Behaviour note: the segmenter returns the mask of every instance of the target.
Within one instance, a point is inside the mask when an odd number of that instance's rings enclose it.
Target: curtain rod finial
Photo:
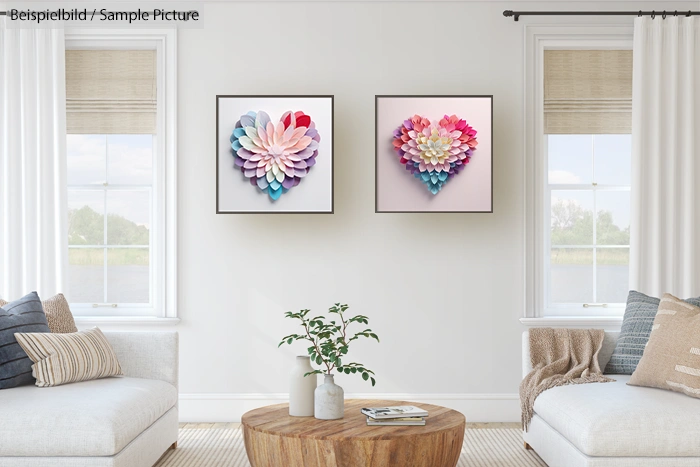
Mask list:
[[[503,16],[506,17],[513,17],[514,19],[514,21],[519,21],[519,17],[520,15],[516,13],[512,10],[506,10],[503,12]]]

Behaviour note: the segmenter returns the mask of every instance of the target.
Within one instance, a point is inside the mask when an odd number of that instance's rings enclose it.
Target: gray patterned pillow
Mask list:
[[[661,300],[633,290],[629,292],[620,335],[610,360],[604,370],[604,374],[622,374],[631,375],[636,368],[642,356],[650,335],[655,317]],[[700,297],[684,300],[692,305],[700,306]]]
[[[78,332],[75,322],[68,303],[63,294],[60,293],[50,298],[42,300],[42,307],[47,319],[48,325],[52,333],[71,333]],[[0,298],[0,307],[5,306],[8,302]]]
[[[35,291],[17,300],[0,307],[0,390],[34,383],[35,380],[32,375],[32,361],[18,343],[14,334],[18,332],[33,332],[46,333],[50,332],[40,299]]]

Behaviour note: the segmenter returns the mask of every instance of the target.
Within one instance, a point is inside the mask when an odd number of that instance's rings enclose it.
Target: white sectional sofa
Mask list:
[[[0,467],[151,467],[178,439],[178,335],[174,332],[104,332],[119,358],[125,376],[69,384],[57,387],[41,388],[29,386],[0,390]]]
[[[658,389],[628,386],[629,375],[609,375],[617,382],[609,383],[596,383],[558,387],[546,391],[537,398],[534,407],[535,413],[528,431],[524,433],[524,441],[551,467],[700,467],[700,400],[679,393]],[[600,367],[604,369],[613,351],[620,333],[606,332],[602,350],[599,355]],[[523,334],[523,376],[531,371],[528,332]]]

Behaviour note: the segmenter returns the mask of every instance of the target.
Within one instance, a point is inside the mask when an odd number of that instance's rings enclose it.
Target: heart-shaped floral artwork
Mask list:
[[[432,122],[427,118],[415,114],[412,118],[406,120],[394,132],[393,146],[400,157],[400,161],[408,171],[425,184],[432,194],[437,194],[447,182],[465,168],[478,144],[476,138],[477,131],[464,120],[455,115],[449,116],[445,115],[439,122]]]
[[[277,124],[272,122],[268,114],[263,111],[251,111],[241,117],[236,124],[230,140],[236,166],[240,168],[245,177],[249,179],[252,185],[267,193],[272,200],[278,200],[281,195],[300,183],[315,163],[318,152],[320,137],[311,118],[302,111],[284,113]]]

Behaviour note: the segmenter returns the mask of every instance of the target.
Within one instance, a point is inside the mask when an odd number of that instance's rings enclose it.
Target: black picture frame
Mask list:
[[[492,214],[494,202],[493,196],[494,192],[494,164],[493,151],[494,131],[493,122],[494,118],[493,105],[493,95],[375,95],[375,214],[423,214],[427,213],[468,214]],[[378,112],[379,100],[383,98],[409,98],[413,99],[418,98],[488,98],[490,102],[491,138],[491,149],[490,153],[491,175],[490,186],[491,190],[489,211],[405,211],[379,210],[378,201],[378,185],[379,181],[378,158],[379,137],[378,132]]]
[[[257,95],[224,94],[220,95],[216,95],[216,198],[216,214],[269,214],[273,215],[282,214],[334,214],[334,204],[335,198],[334,194],[335,184],[335,164],[334,155],[335,151],[334,116],[334,95]],[[331,207],[330,211],[243,211],[224,211],[220,209],[219,168],[219,153],[220,155],[219,140],[220,136],[219,129],[220,103],[220,99],[230,99],[232,98],[268,98],[272,99],[291,98],[313,98],[330,99],[331,109],[330,117],[331,135],[331,152],[330,156],[331,164]]]

